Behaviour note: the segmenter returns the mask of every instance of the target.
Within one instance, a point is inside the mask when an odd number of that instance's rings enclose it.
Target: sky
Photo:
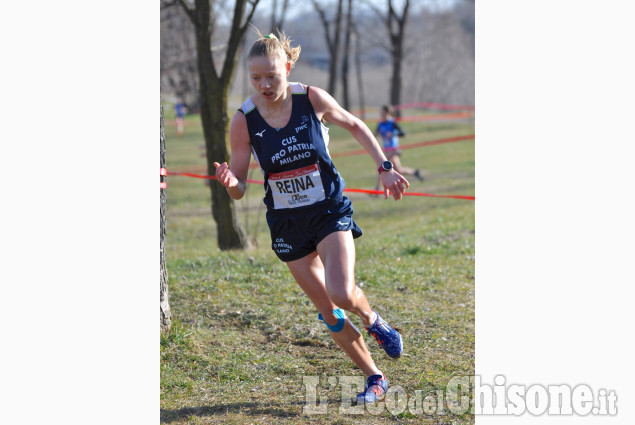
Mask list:
[[[460,0],[415,0],[411,2],[411,8],[418,7],[419,4],[433,11],[441,11],[446,10],[454,6],[455,4],[460,2]],[[297,1],[291,0],[287,18],[292,18],[298,14],[306,10],[306,8],[313,10],[311,2],[307,0],[299,2]],[[257,7],[257,13],[268,13],[267,10],[273,7],[274,0],[260,0],[260,1]],[[374,4],[381,9],[386,9],[387,0],[367,0],[371,3]],[[394,3],[396,9],[401,11],[404,1],[402,0],[395,0]],[[278,0],[278,7],[281,7],[283,0]],[[335,4],[335,0],[329,0],[330,4]],[[329,3],[321,0],[321,4],[325,3]]]

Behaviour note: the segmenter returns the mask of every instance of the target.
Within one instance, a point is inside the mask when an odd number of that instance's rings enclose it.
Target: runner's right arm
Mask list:
[[[228,193],[235,200],[241,199],[244,195],[246,190],[246,183],[251,153],[250,141],[245,117],[242,112],[237,112],[232,119],[229,132],[231,151],[230,167],[225,161],[221,164],[215,162],[216,172],[216,176],[219,182],[225,186]]]

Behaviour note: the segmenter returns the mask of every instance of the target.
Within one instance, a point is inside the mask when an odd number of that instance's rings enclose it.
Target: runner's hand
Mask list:
[[[409,188],[409,182],[402,176],[394,170],[389,171],[380,173],[380,178],[384,187],[384,194],[386,200],[392,192],[393,197],[396,201],[401,199],[407,188]]]
[[[213,163],[216,168],[216,176],[218,181],[224,186],[228,188],[232,188],[238,186],[238,180],[233,173],[229,168],[226,162],[220,164],[217,162]]]

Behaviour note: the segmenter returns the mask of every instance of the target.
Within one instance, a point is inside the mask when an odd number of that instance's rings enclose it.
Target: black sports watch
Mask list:
[[[385,161],[383,162],[382,162],[378,169],[378,173],[380,174],[384,171],[391,171],[389,170],[393,169],[393,164],[389,161]]]

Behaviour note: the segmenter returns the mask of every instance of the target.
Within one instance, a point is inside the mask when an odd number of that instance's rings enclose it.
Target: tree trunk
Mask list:
[[[329,69],[328,86],[327,90],[334,98],[336,87],[339,51],[341,26],[342,4],[343,0],[338,0],[338,8],[336,16],[333,34],[333,38],[331,37],[330,24],[326,11],[322,7],[318,0],[312,0],[315,10],[317,11],[324,28],[325,37],[330,59]]]
[[[273,3],[271,13],[270,33],[274,33],[275,35],[277,22],[276,15],[278,7],[277,0],[273,0]]]
[[[401,41],[398,45],[394,46],[395,51],[392,58],[392,74],[391,79],[390,100],[391,105],[399,105],[401,102],[401,70],[402,64]],[[399,110],[395,110],[397,116],[400,116]]]
[[[389,98],[392,105],[399,105],[401,102],[401,73],[403,58],[403,46],[405,29],[407,21],[410,0],[405,0],[400,17],[396,12],[393,5],[392,0],[388,0],[388,16],[386,20],[387,29],[391,44],[392,72]],[[401,115],[399,109],[395,109],[395,114],[397,117]],[[393,32],[393,27],[397,28]]]
[[[215,175],[214,162],[230,161],[225,143],[211,143],[212,140],[226,140],[228,129],[228,116],[224,106],[227,105],[228,91],[229,87],[215,87],[212,91],[211,98],[207,98],[201,101],[205,104],[205,109],[211,111],[208,120],[202,124],[206,139],[208,170],[209,175]],[[237,219],[234,201],[228,194],[224,186],[213,179],[210,183],[212,206],[212,214],[218,228],[217,235],[219,249],[244,249],[250,246],[247,236]],[[212,98],[217,100],[211,103]]]
[[[359,105],[361,116],[359,117],[363,120],[366,120],[365,113],[365,104],[363,84],[362,77],[361,54],[360,43],[360,38],[359,34],[355,25],[353,25],[353,33],[355,41],[355,59],[356,75],[358,87],[359,99]]]
[[[328,92],[335,97],[336,84],[337,80],[337,76],[338,62],[340,46],[341,23],[342,11],[342,6],[343,0],[338,0],[338,6],[335,25],[334,32],[334,39],[333,43],[330,47],[330,54],[331,58],[330,65],[328,87]]]
[[[350,110],[350,102],[348,81],[349,63],[349,57],[351,33],[352,7],[352,0],[348,0],[347,17],[345,37],[343,54],[342,73],[341,77],[343,94],[342,92],[343,106],[345,110]]]
[[[210,5],[208,0],[196,0],[195,23],[197,47],[197,59],[200,78],[201,118],[206,147],[208,175],[215,175],[214,161],[221,163],[229,160],[226,144],[228,130],[227,103],[230,84],[236,62],[236,52],[240,38],[235,40],[235,46],[228,46],[222,74],[218,77],[212,54],[212,23],[210,19]],[[212,215],[217,225],[217,235],[218,247],[223,250],[248,248],[250,244],[244,231],[239,224],[237,219],[233,201],[221,184],[216,181],[210,181]],[[239,13],[241,18],[244,11],[244,2],[242,2],[243,11]],[[235,8],[240,8],[238,1]]]
[[[171,324],[171,312],[169,304],[168,281],[168,276],[166,264],[166,246],[165,246],[166,232],[167,191],[164,180],[164,176],[160,177],[162,185],[160,191],[160,328],[162,333],[170,332]],[[162,170],[166,168],[166,154],[164,130],[163,108],[161,103],[160,114],[160,167]]]

